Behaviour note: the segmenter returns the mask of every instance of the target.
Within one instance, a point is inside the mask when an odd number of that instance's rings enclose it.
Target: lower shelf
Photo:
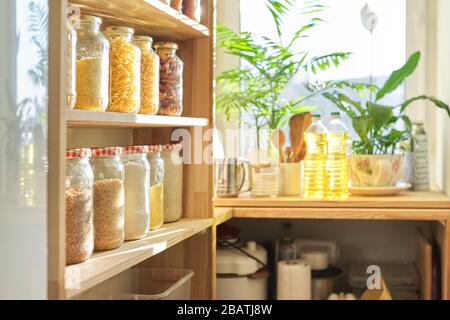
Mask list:
[[[164,225],[161,229],[150,232],[148,237],[137,241],[126,242],[123,246],[115,250],[104,252],[96,253],[87,261],[79,264],[66,267],[65,274],[65,291],[66,299],[70,299],[82,293],[100,283],[132,267],[145,260],[150,258],[183,241],[211,227],[212,223],[212,219],[183,219],[178,222]]]

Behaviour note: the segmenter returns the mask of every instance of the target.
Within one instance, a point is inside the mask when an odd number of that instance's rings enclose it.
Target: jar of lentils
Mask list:
[[[148,156],[150,163],[150,196],[150,226],[151,230],[155,230],[161,228],[164,222],[164,162],[161,156],[162,146],[149,146],[149,152]]]
[[[124,183],[124,169],[121,158],[123,151],[122,147],[111,147],[107,148],[92,149],[92,164],[94,175],[94,213],[95,251],[111,250],[119,247],[124,243],[124,206],[125,202]]]
[[[183,74],[184,64],[180,58],[175,54],[178,48],[178,44],[167,42],[160,42],[155,44],[155,47],[160,58],[160,108],[159,113],[160,115],[175,116],[181,116],[183,111]]]
[[[111,26],[105,29],[105,33],[110,42],[110,90],[109,105],[107,111],[111,112],[130,113],[138,113],[141,103],[141,50],[133,44],[134,29],[126,27]]]
[[[73,149],[66,152],[66,174],[65,197],[66,219],[66,265],[80,263],[90,258],[93,252],[94,248],[93,201],[93,172],[90,165],[89,160],[91,156],[91,149]]]

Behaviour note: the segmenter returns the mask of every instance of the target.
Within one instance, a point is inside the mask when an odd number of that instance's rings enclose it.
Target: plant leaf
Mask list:
[[[384,126],[388,124],[391,119],[393,115],[393,109],[390,107],[377,104],[369,102],[367,102],[368,117],[373,121],[373,128],[375,132],[377,132],[381,130]]]
[[[378,101],[384,97],[385,95],[394,91],[404,82],[404,80],[414,72],[420,60],[421,54],[420,52],[417,52],[412,55],[404,66],[397,70],[393,72],[382,88],[378,92],[376,96],[376,101]]]
[[[425,95],[420,96],[409,99],[402,104],[401,107],[401,113],[403,113],[406,109],[408,107],[414,102],[420,100],[427,100],[435,104],[437,107],[442,109],[446,111],[449,117],[450,117],[450,109],[448,105],[442,101],[433,97]]]

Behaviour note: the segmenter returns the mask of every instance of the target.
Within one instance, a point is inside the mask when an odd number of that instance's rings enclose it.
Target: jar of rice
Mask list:
[[[183,160],[180,154],[182,147],[181,143],[174,145],[167,145],[163,146],[162,157],[164,164],[164,183],[163,187],[164,199],[164,220],[166,223],[175,222],[181,219],[182,215],[183,180]]]
[[[119,247],[124,243],[124,206],[125,202],[124,185],[124,169],[121,158],[123,151],[122,147],[110,147],[106,148],[92,149],[92,164],[94,175],[94,235],[95,251],[111,250]]]

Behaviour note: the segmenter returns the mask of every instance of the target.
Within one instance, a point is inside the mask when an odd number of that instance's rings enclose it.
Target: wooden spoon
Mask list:
[[[279,154],[279,161],[282,162],[286,162],[283,151],[285,143],[286,143],[286,137],[284,131],[281,129],[277,129],[272,132],[272,141],[278,150]]]
[[[293,149],[295,156],[295,161],[299,162],[303,160],[306,154],[306,146],[304,138],[304,133],[309,126],[311,125],[312,121],[312,117],[311,113],[300,114],[296,115],[291,118],[289,123],[290,129],[290,133],[291,145]]]

